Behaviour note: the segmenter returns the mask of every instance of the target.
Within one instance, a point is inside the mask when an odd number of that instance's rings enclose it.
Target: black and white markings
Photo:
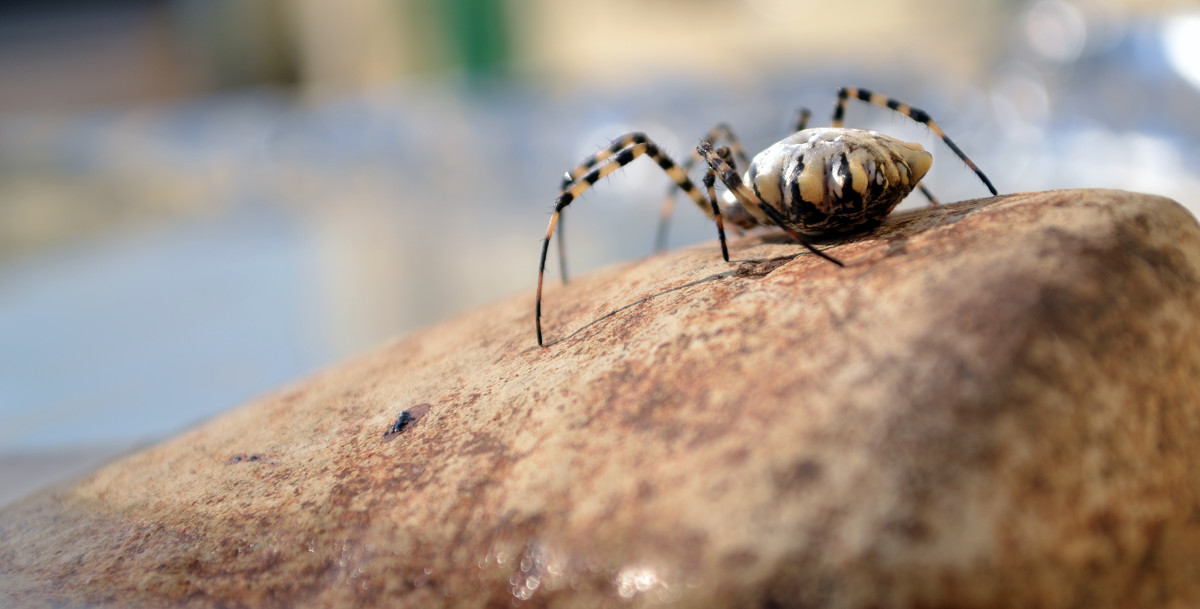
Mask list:
[[[664,245],[666,221],[672,211],[674,190],[680,189],[716,224],[724,260],[729,261],[723,221],[742,228],[777,225],[814,254],[841,266],[841,262],[812,245],[810,237],[856,233],[874,229],[916,187],[936,205],[936,200],[920,183],[932,165],[932,156],[918,144],[904,142],[878,132],[843,127],[847,99],[853,98],[893,110],[929,127],[980,179],[992,195],[999,194],[991,182],[925,111],[862,88],[840,88],[830,128],[806,128],[809,112],[803,108],[798,115],[795,132],[747,160],[744,148],[728,126],[721,123],[707,134],[684,165],[678,165],[642,132],[624,135],[565,174],[542,245],[535,305],[535,324],[539,347],[544,345],[541,318],[542,291],[549,244],[565,208],[599,180],[643,155],[651,157],[674,183],[660,215],[659,247]],[[706,192],[700,191],[687,175],[696,160],[703,160],[707,165],[703,182]],[[719,201],[713,189],[718,178],[728,189],[729,199]],[[739,165],[745,166],[745,174],[739,174]],[[560,258],[564,251],[560,238]]]

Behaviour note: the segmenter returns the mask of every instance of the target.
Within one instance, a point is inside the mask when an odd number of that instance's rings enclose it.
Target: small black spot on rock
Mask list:
[[[805,489],[819,480],[823,473],[823,467],[819,461],[809,458],[805,458],[796,462],[789,467],[777,473],[776,481],[781,489],[791,491],[799,491]]]
[[[389,442],[406,429],[427,414],[431,407],[429,403],[422,403],[400,413],[397,419],[384,433],[382,439],[383,442]]]

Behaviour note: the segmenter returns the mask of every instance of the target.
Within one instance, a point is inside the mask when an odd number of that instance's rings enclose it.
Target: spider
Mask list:
[[[642,132],[627,133],[565,174],[542,245],[536,296],[535,317],[538,345],[544,346],[541,319],[542,290],[549,244],[564,209],[597,181],[645,154],[654,160],[674,182],[661,211],[657,244],[662,249],[676,190],[681,190],[716,224],[723,260],[730,261],[724,227],[726,221],[741,229],[776,225],[816,256],[843,267],[842,262],[813,246],[810,237],[856,234],[874,229],[916,187],[936,206],[938,202],[920,182],[931,166],[933,156],[918,144],[903,142],[878,132],[842,127],[847,99],[852,98],[891,109],[929,127],[975,173],[993,195],[999,194],[991,182],[925,111],[863,88],[840,88],[830,128],[805,128],[811,112],[801,108],[792,134],[747,160],[744,149],[728,125],[721,124],[710,130],[683,166],[678,165]],[[708,164],[703,179],[705,194],[688,178],[688,170],[699,159]],[[713,188],[718,178],[726,187],[731,200],[718,201]],[[563,259],[563,232],[559,231],[559,255]],[[713,147],[722,139],[729,141],[728,146]],[[739,176],[738,165],[749,165]],[[566,282],[565,262],[561,272]]]

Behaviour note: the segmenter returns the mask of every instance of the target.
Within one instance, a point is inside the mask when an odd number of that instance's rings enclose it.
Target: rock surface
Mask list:
[[[847,266],[839,269],[772,233],[734,241],[727,265],[713,243],[629,263],[547,290],[545,307],[548,349],[535,347],[530,293],[405,337],[97,472],[73,487],[28,498],[0,512],[0,606],[199,607],[675,606],[680,607],[1182,607],[1200,604],[1200,300],[1200,227],[1184,209],[1166,199],[1113,191],[1080,190],[1011,195],[901,214],[870,235],[827,244]]]

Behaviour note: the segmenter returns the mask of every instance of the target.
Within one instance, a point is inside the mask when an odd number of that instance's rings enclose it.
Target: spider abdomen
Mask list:
[[[794,230],[811,236],[855,232],[877,225],[909,194],[930,168],[933,157],[918,144],[904,142],[873,131],[837,128],[814,128],[797,132],[756,155],[745,174],[745,180],[763,202],[781,213]],[[760,210],[747,208],[764,225],[772,224]]]

